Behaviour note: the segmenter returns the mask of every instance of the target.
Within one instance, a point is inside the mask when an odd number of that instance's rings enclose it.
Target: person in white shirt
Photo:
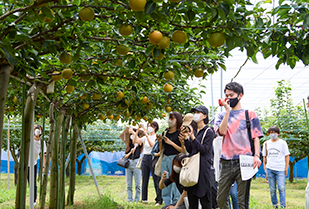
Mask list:
[[[41,126],[36,124],[35,126],[34,124],[34,172],[35,170],[34,175],[34,203],[36,203],[37,195],[37,186],[36,182],[37,168],[37,160],[39,159],[39,155],[41,152],[41,143],[43,143],[43,161],[42,172],[44,172],[45,158],[45,154],[47,149],[46,146],[45,142],[41,139],[42,132],[42,128]],[[30,184],[29,179],[30,181],[30,159],[29,157],[28,166],[28,183]]]
[[[289,163],[289,157],[290,153],[286,141],[278,138],[280,131],[277,126],[271,126],[268,131],[271,139],[263,143],[263,157],[264,169],[268,180],[270,191],[271,200],[274,207],[277,208],[279,207],[276,192],[276,185],[278,185],[279,194],[280,200],[280,207],[285,209],[286,205],[285,182],[285,176],[287,176]]]
[[[159,128],[159,126],[157,122],[154,121],[150,124],[148,124],[147,129],[143,128],[145,136],[136,140],[137,143],[143,143],[143,153],[142,151],[143,156],[141,165],[142,175],[142,202],[144,203],[148,203],[148,186],[150,174],[150,171],[153,175],[152,160],[152,154],[151,156],[152,147],[154,146],[156,138],[156,134],[155,134]],[[159,203],[158,201],[156,204]]]

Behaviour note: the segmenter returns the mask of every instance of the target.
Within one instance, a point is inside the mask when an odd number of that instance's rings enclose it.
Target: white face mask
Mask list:
[[[176,126],[176,121],[174,121],[170,119],[168,121],[168,126],[171,128],[175,126]]]
[[[270,134],[270,138],[273,139],[273,140],[278,138],[278,134],[274,133],[272,134]]]
[[[148,128],[148,132],[151,133],[154,131],[154,128],[149,126]]]
[[[173,165],[173,169],[177,174],[180,173],[181,169],[181,168],[175,165]]]
[[[201,113],[194,113],[193,118],[194,121],[198,123],[199,122],[202,120],[201,117]]]
[[[132,135],[134,134],[130,135],[130,139],[133,140],[134,139],[134,135]]]
[[[34,135],[39,136],[41,134],[41,130],[39,129],[35,129],[34,134]]]

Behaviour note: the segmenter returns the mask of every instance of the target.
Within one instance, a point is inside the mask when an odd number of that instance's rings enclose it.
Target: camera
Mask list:
[[[188,126],[184,126],[184,132],[186,133],[191,132],[191,128]]]

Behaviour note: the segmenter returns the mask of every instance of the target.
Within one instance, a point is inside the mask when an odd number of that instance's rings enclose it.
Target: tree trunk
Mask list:
[[[309,209],[309,172],[308,170],[307,181],[306,193],[305,200],[305,209]],[[308,159],[309,161],[309,158]]]
[[[41,146],[41,150],[39,164],[39,190],[40,188],[39,198],[41,197],[42,193],[43,176],[43,167],[46,165],[43,165],[43,160],[44,152],[45,154],[47,150],[44,150],[44,145],[43,141],[44,143],[45,133],[45,120],[46,122],[45,117],[46,113],[45,113],[46,111],[45,106],[45,102],[44,100],[43,117],[43,123],[42,132],[41,139],[42,137]]]
[[[31,130],[35,127],[31,126],[33,125],[35,104],[36,104],[37,98],[39,91],[39,87],[34,84],[30,89],[28,95],[24,112],[24,130],[22,139],[21,143],[21,147],[20,151],[24,153],[24,158],[20,157],[18,176],[18,181],[16,189],[16,195],[15,208],[25,208],[26,192],[26,187],[27,183],[26,183],[28,172],[28,161],[29,157],[30,139],[34,136],[31,136]],[[23,176],[21,176],[21,172],[23,168]],[[23,186],[21,179],[24,181]],[[23,166],[22,168],[22,164],[23,162]],[[22,196],[22,201],[21,199]]]
[[[49,134],[49,138],[47,144],[47,148],[45,160],[45,168],[43,176],[42,189],[40,199],[40,209],[44,209],[45,205],[46,193],[48,179],[49,165],[52,147],[53,141],[54,139],[55,123],[53,111],[54,111],[54,105],[55,104],[51,103],[49,109],[50,128]]]
[[[71,138],[70,163],[70,182],[68,194],[67,201],[68,205],[73,205],[74,201],[75,184],[76,168],[76,162],[77,146],[77,142],[79,133],[79,129],[77,125],[78,124],[74,124],[73,131],[72,140]]]
[[[77,159],[76,159],[78,167],[78,169],[77,174],[80,175],[81,175],[81,169],[83,161],[86,159],[86,158],[85,154],[80,161]]]
[[[50,197],[49,201],[50,201],[49,207],[55,209],[57,208],[58,202],[56,201],[59,201],[58,196],[58,154],[59,140],[61,132],[62,124],[64,117],[64,113],[62,112],[61,111],[57,117],[55,133],[53,144],[52,153],[51,167],[50,180]]]
[[[66,144],[68,133],[70,126],[71,117],[68,115],[66,118],[63,132],[62,137],[60,148],[60,168],[59,187],[58,191],[59,197],[59,207],[57,208],[64,208],[65,204],[65,158],[66,160],[65,156]]]
[[[294,170],[294,166],[296,163],[295,159],[292,163],[290,160],[289,167],[289,179],[290,183],[293,183],[294,177],[293,178]]]
[[[15,151],[14,146],[11,146],[10,149],[11,154],[14,160],[14,182],[15,186],[17,185],[18,173],[18,163],[19,165],[18,161],[18,157],[15,155]]]
[[[0,169],[1,167],[1,154],[2,140],[3,134],[2,136],[3,130],[4,114],[5,110],[5,106],[7,93],[10,75],[10,71],[14,68],[12,66],[8,65],[1,65],[0,68]]]

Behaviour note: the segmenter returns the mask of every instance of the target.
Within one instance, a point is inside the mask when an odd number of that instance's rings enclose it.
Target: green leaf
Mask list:
[[[294,58],[290,58],[290,62],[289,63],[291,68],[294,69],[296,64],[296,62]]]
[[[256,52],[251,58],[252,61],[256,64],[258,64],[258,61],[256,57]]]
[[[277,63],[275,67],[277,69],[279,69],[279,66],[283,63],[283,59],[281,58],[280,58]]]
[[[152,1],[148,1],[146,4],[145,8],[144,12],[145,10],[145,15],[152,14],[156,9],[156,3]]]
[[[105,84],[104,80],[100,77],[98,75],[96,78],[97,82],[103,85]]]
[[[225,19],[226,16],[224,11],[222,7],[220,5],[218,8],[218,13],[222,20],[226,20]]]
[[[256,28],[262,28],[264,23],[263,24],[263,20],[259,17],[258,19],[257,17],[256,24]]]
[[[263,58],[265,59],[269,57],[272,53],[271,54],[271,50],[267,50],[263,51]]]
[[[78,52],[74,54],[73,59],[72,57],[73,62],[75,62],[79,59],[80,53]]]
[[[70,83],[68,84],[75,87],[76,85],[77,87],[77,82],[75,80],[71,79],[70,80],[68,83]]]
[[[163,10],[166,15],[170,18],[169,12],[167,8],[165,7],[164,6]]]
[[[159,56],[160,52],[160,49],[156,48],[158,49],[154,49],[153,51],[154,57],[155,57]]]
[[[136,65],[135,59],[132,59],[128,64],[129,69],[130,68],[134,68]]]
[[[307,29],[309,25],[309,14],[306,14],[304,18],[304,24],[303,25],[304,29]]]
[[[89,80],[87,84],[87,88],[89,88],[95,85],[95,81],[92,79],[90,80]]]
[[[227,17],[230,11],[230,7],[226,2],[222,2],[221,4],[221,8],[222,8],[225,14],[225,17]]]
[[[11,65],[16,65],[19,63],[17,61],[6,48],[2,48],[2,49],[5,54],[5,56],[8,61]]]
[[[223,64],[222,63],[218,63],[219,66],[225,71],[226,71],[226,66]]]
[[[254,54],[254,49],[251,47],[246,47],[247,52],[247,56],[250,57],[252,57]]]
[[[191,8],[190,10],[188,10],[187,14],[189,21],[191,21],[195,18],[195,14],[192,10]]]
[[[154,45],[150,45],[146,50],[145,53],[148,54],[152,51],[153,51],[153,50],[155,46]]]
[[[51,19],[55,18],[54,15],[50,9],[46,7],[42,7],[42,10],[41,10],[44,15]]]

